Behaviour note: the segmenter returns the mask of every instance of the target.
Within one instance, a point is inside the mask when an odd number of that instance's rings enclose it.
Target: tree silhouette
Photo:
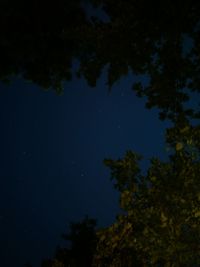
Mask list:
[[[143,82],[143,76],[141,82],[133,83],[133,88],[138,96],[147,96],[147,101],[146,105],[148,108],[156,106],[161,110],[160,119],[168,118],[175,120],[179,114],[185,113],[186,117],[199,117],[199,111],[194,112],[194,110],[184,107],[183,103],[188,100],[189,96],[188,91],[200,92],[199,67],[200,66],[199,39],[200,6],[198,1],[172,1],[168,0],[162,1],[126,1],[120,0],[115,3],[111,0],[94,0],[95,3],[101,3],[104,11],[109,15],[110,21],[105,23],[96,22],[95,50],[91,58],[83,63],[81,68],[81,72],[88,80],[92,86],[97,79],[103,66],[108,65],[108,77],[107,81],[110,88],[122,75],[126,75],[130,71],[137,75],[146,75],[150,78],[147,84]]]
[[[61,84],[62,80],[69,80],[71,77],[72,58],[78,53],[76,49],[80,50],[77,32],[81,31],[85,24],[87,24],[85,14],[80,4],[80,0],[68,0],[70,1],[59,0],[55,2],[49,2],[33,0],[28,2],[24,0],[15,1],[11,0],[7,1],[3,0],[0,4],[1,37],[0,46],[0,56],[1,60],[0,67],[0,77],[3,81],[13,75],[21,75],[26,79],[30,80],[46,88],[52,87],[59,92],[61,89]]]
[[[80,222],[76,223],[70,223],[70,233],[66,235],[67,234],[61,235],[66,241],[70,242],[70,246],[65,248],[59,247],[57,248],[54,259],[48,259],[43,261],[41,267],[63,267],[67,266],[76,267],[91,267],[92,261],[96,246],[96,221],[87,217]]]
[[[113,0],[93,0],[87,1],[97,7],[101,7],[109,18],[106,22],[94,16],[88,20],[84,8],[84,1],[78,0],[65,1],[61,0],[46,4],[40,1],[4,1],[0,3],[1,27],[0,56],[1,56],[0,77],[4,79],[12,74],[21,74],[25,78],[37,83],[46,88],[52,87],[58,91],[62,90],[62,81],[71,78],[73,58],[79,59],[80,65],[78,74],[83,75],[91,86],[95,86],[97,80],[106,65],[108,69],[107,82],[110,88],[122,75],[127,75],[130,71],[137,75],[146,75],[150,78],[147,84],[133,81],[133,88],[138,96],[147,96],[147,108],[157,106],[160,110],[160,119],[169,118],[174,121],[184,113],[187,118],[198,118],[200,113],[184,106],[189,97],[189,92],[193,91],[200,92],[199,70],[200,62],[199,40],[200,32],[200,2],[188,0],[178,1],[166,0],[162,1],[132,0],[114,2]]]

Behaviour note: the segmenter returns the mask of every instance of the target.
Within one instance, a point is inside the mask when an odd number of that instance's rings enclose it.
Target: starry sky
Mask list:
[[[134,76],[129,75],[116,83],[110,93],[105,84],[104,73],[95,88],[90,88],[84,79],[79,80],[75,78],[70,82],[64,84],[64,93],[60,97],[52,90],[46,92],[39,87],[20,78],[14,77],[10,86],[0,83],[0,123],[1,127],[0,136],[0,160],[1,164],[0,173],[0,226],[1,244],[0,255],[2,267],[22,267],[28,261],[32,263],[34,267],[39,266],[41,259],[53,256],[56,246],[61,244],[61,234],[67,231],[69,223],[79,221],[86,215],[97,219],[99,227],[107,226],[113,222],[118,211],[118,194],[113,187],[109,170],[103,163],[104,158],[117,159],[124,156],[126,151],[130,149],[143,155],[144,159],[142,165],[143,171],[147,167],[149,157],[155,156],[165,159],[167,154],[164,142],[164,128],[170,124],[159,121],[157,109],[149,110],[145,109],[145,99],[137,98],[131,88]]]

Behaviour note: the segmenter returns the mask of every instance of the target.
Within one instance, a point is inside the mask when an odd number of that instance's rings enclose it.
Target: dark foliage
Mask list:
[[[75,267],[88,267],[92,266],[92,261],[96,246],[96,240],[97,242],[96,233],[96,221],[93,219],[89,219],[87,216],[84,220],[78,223],[71,223],[70,228],[70,233],[66,235],[66,234],[62,235],[63,238],[71,244],[65,248],[59,247],[57,248],[54,259],[48,259],[43,261],[41,267],[68,267],[66,266]]]
[[[147,96],[146,106],[150,108],[156,106],[160,108],[160,119],[168,118],[174,121],[181,119],[183,113],[185,118],[199,118],[199,110],[195,111],[184,106],[189,97],[191,91],[200,92],[200,48],[199,44],[200,36],[200,1],[189,0],[177,1],[166,0],[162,1],[110,0],[92,0],[88,1],[97,7],[101,7],[108,16],[110,20],[104,21],[92,16],[88,21],[81,0],[72,0],[68,1],[60,0],[54,2],[38,1],[12,0],[8,1],[2,0],[0,4],[0,29],[1,33],[0,50],[0,76],[3,81],[12,75],[21,74],[24,78],[32,81],[46,88],[52,87],[58,92],[62,91],[62,80],[70,80],[72,72],[72,61],[75,57],[80,63],[79,75],[83,75],[91,86],[95,86],[103,68],[108,65],[108,72],[107,83],[110,88],[122,75],[126,75],[130,71],[137,75],[146,75],[150,78],[148,84],[133,81],[133,90],[140,96]]]

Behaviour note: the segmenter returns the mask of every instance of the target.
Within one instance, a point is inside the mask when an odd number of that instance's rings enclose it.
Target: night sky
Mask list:
[[[19,78],[13,78],[13,83],[9,86],[0,83],[0,146],[1,150],[0,159],[1,164],[0,173],[0,226],[1,244],[0,255],[2,267],[21,267],[28,261],[32,263],[34,267],[39,266],[41,259],[53,256],[56,246],[61,244],[61,234],[67,231],[69,223],[79,221],[87,214],[91,217],[97,219],[99,227],[106,226],[113,222],[118,211],[118,193],[114,190],[109,171],[103,164],[103,158],[110,158],[116,159],[124,156],[126,151],[130,149],[143,155],[146,159],[142,165],[144,170],[147,166],[147,161],[152,155],[164,159],[167,153],[165,149],[164,138],[164,130],[167,124],[158,120],[158,109],[148,110],[144,107],[145,99],[137,98],[131,88],[133,79],[131,75],[117,83],[110,93],[105,84],[104,74],[95,88],[90,88],[85,81],[76,79],[64,85],[64,94],[60,97],[52,90],[46,92],[37,86]]]

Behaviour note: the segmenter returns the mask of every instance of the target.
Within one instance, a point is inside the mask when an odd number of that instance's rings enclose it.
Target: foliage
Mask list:
[[[76,267],[90,267],[92,263],[92,260],[94,253],[96,245],[96,232],[95,234],[96,221],[93,219],[89,219],[87,216],[84,220],[78,223],[71,223],[70,228],[70,233],[66,235],[61,235],[65,240],[70,242],[70,247],[66,247],[64,248],[58,247],[56,251],[54,259],[48,259],[43,261],[41,267],[63,267],[67,266]]]
[[[184,107],[184,103],[190,98],[189,93],[193,91],[200,92],[199,68],[200,64],[199,38],[200,34],[200,2],[192,0],[174,1],[169,0],[159,1],[155,0],[151,1],[121,0],[116,1],[110,0],[89,0],[91,4],[102,9],[110,19],[102,20],[94,16],[88,19],[84,7],[84,1],[78,0],[59,0],[55,3],[40,1],[11,0],[7,1],[3,0],[0,5],[1,29],[0,54],[1,59],[0,68],[0,78],[4,80],[12,75],[20,74],[26,79],[33,81],[45,88],[53,87],[57,92],[62,91],[62,81],[71,79],[73,70],[72,62],[75,57],[80,63],[78,74],[84,76],[90,85],[94,86],[104,67],[108,67],[107,83],[110,88],[122,76],[132,72],[136,75],[147,75],[150,83],[139,82],[133,79],[133,88],[138,96],[147,96],[146,106],[150,108],[156,105],[160,110],[160,119],[169,118],[174,121],[184,112],[186,117],[195,118],[200,116],[199,111]]]
[[[187,126],[182,129],[169,128],[167,134],[167,139],[173,151],[167,162],[162,162],[158,159],[152,157],[151,164],[146,175],[142,175],[138,166],[139,160],[137,155],[130,151],[125,155],[124,159],[114,160],[106,160],[106,164],[111,168],[112,178],[115,179],[115,185],[120,192],[120,206],[122,210],[121,214],[117,216],[116,221],[109,227],[98,232],[98,241],[96,255],[94,259],[93,266],[125,267],[140,266],[160,266],[164,267],[173,266],[200,266],[200,181],[199,177],[200,169],[200,161],[199,157],[200,147],[200,127],[191,127]]]
[[[184,112],[186,117],[199,117],[199,111],[188,108],[183,104],[189,99],[191,91],[200,92],[199,68],[200,64],[199,42],[200,20],[200,5],[198,1],[192,1],[188,0],[180,1],[172,1],[168,0],[160,1],[155,1],[141,0],[143,1],[130,0],[126,1],[122,0],[117,1],[117,3],[112,0],[93,0],[95,5],[101,4],[103,9],[108,15],[110,20],[106,22],[97,22],[94,27],[95,31],[94,37],[95,48],[90,59],[81,63],[81,72],[88,80],[91,85],[95,82],[100,74],[102,66],[108,65],[108,76],[107,81],[110,88],[122,75],[126,75],[130,71],[137,75],[146,75],[150,78],[148,83],[144,83],[143,76],[140,82],[136,82],[133,78],[133,90],[140,96],[147,96],[147,101],[146,106],[149,108],[156,106],[160,109],[160,119],[169,118],[174,121]]]
[[[189,100],[191,92],[200,92],[200,2],[192,0],[175,1],[167,0],[162,1],[134,0],[90,0],[91,4],[102,7],[110,20],[103,21],[94,17],[88,20],[79,0],[68,1],[60,0],[54,4],[48,3],[48,7],[40,1],[7,1],[3,0],[0,5],[1,25],[0,57],[1,55],[0,76],[2,80],[13,74],[22,74],[24,78],[40,84],[45,88],[52,87],[58,91],[62,90],[62,80],[71,79],[72,71],[72,61],[75,57],[80,63],[78,75],[85,77],[90,86],[95,86],[103,68],[107,66],[108,70],[107,83],[110,89],[121,76],[131,72],[139,77],[148,77],[149,82],[133,80],[133,89],[139,97],[147,96],[146,108],[157,106],[160,110],[160,119],[170,118],[174,123],[174,127],[166,130],[166,140],[171,150],[168,161],[164,162],[156,158],[151,158],[151,164],[146,174],[142,174],[139,166],[140,156],[129,150],[123,159],[113,160],[105,160],[105,164],[111,168],[112,178],[115,182],[115,187],[120,191],[120,205],[122,212],[117,216],[116,221],[113,225],[98,232],[98,242],[93,263],[94,267],[112,267],[153,266],[157,267],[200,266],[200,181],[199,177],[200,169],[200,127],[189,124],[189,119],[200,118],[200,111],[186,107],[185,103]],[[92,258],[96,242],[96,235],[90,221],[86,221],[81,224],[72,225],[71,233],[66,239],[72,241],[71,248],[59,248],[54,259],[43,262],[43,267],[84,266],[91,266]]]
[[[47,89],[51,87],[59,92],[61,91],[62,81],[71,79],[72,58],[76,55],[80,43],[78,39],[77,32],[82,31],[84,27],[87,23],[85,14],[80,5],[80,0],[67,0],[69,1],[60,0],[51,2],[30,0],[31,1],[19,0],[18,1],[12,0],[2,0],[0,4],[1,37],[0,46],[0,56],[1,60],[0,67],[0,79],[5,80],[13,75],[21,75],[26,79],[36,83]]]

